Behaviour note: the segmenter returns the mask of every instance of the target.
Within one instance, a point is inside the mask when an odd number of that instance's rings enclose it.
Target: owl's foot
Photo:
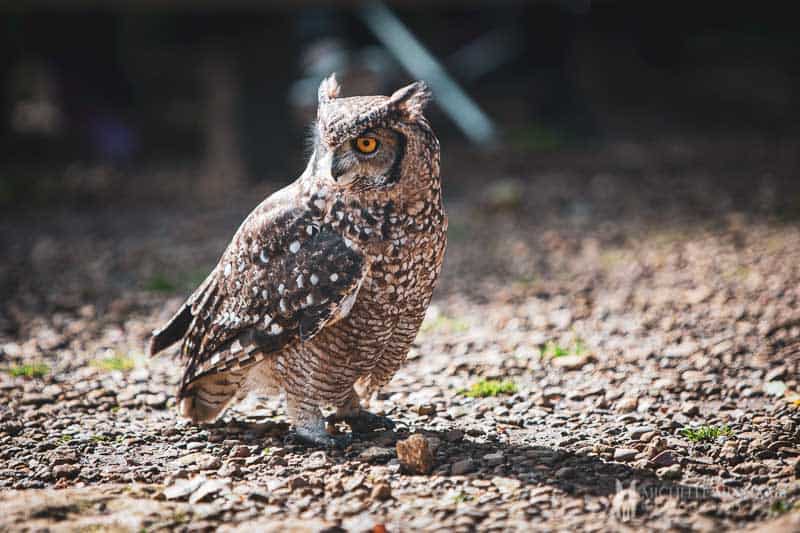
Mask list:
[[[372,413],[362,409],[360,409],[353,414],[348,414],[341,417],[344,422],[349,425],[352,431],[356,433],[367,433],[380,428],[390,430],[394,428],[395,424],[390,418]]]
[[[328,434],[323,427],[316,426],[308,427],[301,426],[295,428],[294,435],[298,441],[308,446],[329,449],[338,449],[342,450],[348,447],[352,442],[352,435],[348,434],[335,436]]]

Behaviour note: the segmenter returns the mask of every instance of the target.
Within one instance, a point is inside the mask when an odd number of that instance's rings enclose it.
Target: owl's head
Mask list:
[[[334,188],[355,192],[388,189],[399,185],[439,177],[439,143],[422,113],[431,96],[425,82],[415,82],[394,92],[391,96],[364,96],[339,98],[340,88],[333,74],[322,82],[318,91],[319,104],[315,131],[313,165],[315,175],[330,179]]]

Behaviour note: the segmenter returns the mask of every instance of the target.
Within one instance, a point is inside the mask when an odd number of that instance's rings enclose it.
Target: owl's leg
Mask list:
[[[390,418],[372,413],[362,408],[359,396],[354,388],[344,405],[337,407],[337,412],[332,416],[335,421],[343,421],[348,424],[353,432],[358,433],[367,433],[377,429],[382,428],[392,430],[396,425]]]
[[[351,435],[332,436],[325,431],[325,420],[318,406],[307,402],[302,398],[295,395],[287,394],[287,413],[295,426],[295,434],[298,439],[307,445],[317,447],[342,449],[348,446],[352,439]]]

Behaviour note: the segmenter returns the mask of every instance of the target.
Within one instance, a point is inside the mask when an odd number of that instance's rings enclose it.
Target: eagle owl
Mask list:
[[[388,96],[339,97],[340,88],[333,75],[320,84],[312,154],[304,172],[296,181],[264,200],[243,222],[214,269],[165,326],[154,332],[148,349],[151,356],[181,340],[180,359],[185,369],[176,395],[180,413],[196,422],[215,420],[229,404],[251,392],[286,394],[287,413],[299,438],[313,445],[343,446],[349,437],[326,434],[321,407],[335,407],[334,420],[346,422],[354,432],[392,426],[391,420],[368,412],[362,405],[377,389],[387,383],[403,362],[420,326],[441,269],[446,243],[447,222],[441,195],[439,142],[422,112],[431,95],[423,82],[413,83]]]

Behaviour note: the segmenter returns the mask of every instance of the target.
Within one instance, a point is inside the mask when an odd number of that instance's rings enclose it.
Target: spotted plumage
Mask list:
[[[320,445],[338,442],[325,433],[320,407],[330,406],[356,430],[390,423],[362,410],[362,402],[390,379],[402,363],[418,330],[441,268],[446,242],[446,217],[442,205],[439,172],[439,143],[422,112],[430,96],[425,84],[416,82],[388,96],[340,98],[338,85],[332,75],[321,84],[313,153],[305,171],[295,182],[266,199],[246,218],[212,272],[163,328],[154,332],[149,351],[152,355],[181,340],[180,359],[185,366],[177,397],[182,414],[196,421],[214,420],[228,405],[250,391],[286,392],[288,412],[300,437]]]

